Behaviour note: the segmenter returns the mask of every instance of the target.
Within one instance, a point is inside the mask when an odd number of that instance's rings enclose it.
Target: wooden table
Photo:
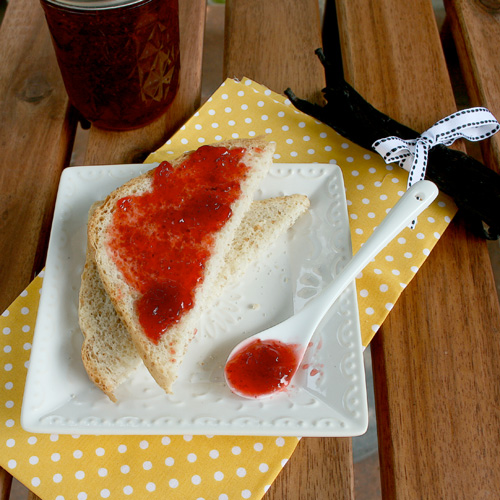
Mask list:
[[[447,230],[372,342],[382,492],[383,498],[434,499],[486,499],[500,497],[500,311],[486,243],[470,234],[460,214]],[[0,310],[5,310],[43,266],[59,176],[69,160],[77,124],[62,85],[43,15],[37,0],[10,0],[0,32],[1,61],[0,68]],[[346,78],[376,107],[420,132],[457,108],[430,0],[339,0],[326,4],[324,49],[332,56],[341,51]],[[313,50],[323,45],[318,0],[273,0],[227,0],[223,77],[247,76],[279,92],[290,86],[299,97],[320,102],[324,76]],[[91,129],[85,163],[90,164],[138,162],[172,135],[200,104],[205,14],[204,0],[181,0],[182,86],[173,106],[163,118],[146,128],[121,134]],[[500,37],[498,0],[446,0],[446,32],[452,34],[472,105],[483,104],[500,118],[499,63],[497,55]],[[303,439],[294,454],[265,497],[269,499],[353,499],[354,483],[351,439]],[[489,167],[498,168],[500,136],[496,136],[482,148]],[[10,485],[8,474],[3,470],[0,499],[8,498]]]

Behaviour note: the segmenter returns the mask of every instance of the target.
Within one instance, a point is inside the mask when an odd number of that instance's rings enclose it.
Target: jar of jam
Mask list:
[[[179,82],[180,57],[179,42],[178,0],[41,0],[53,42],[58,63],[70,101],[86,120],[101,128],[116,130],[127,130],[143,126],[153,121],[166,111],[176,94]]]

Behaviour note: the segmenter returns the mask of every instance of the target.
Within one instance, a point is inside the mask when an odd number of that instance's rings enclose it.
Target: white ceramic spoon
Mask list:
[[[339,274],[319,295],[307,303],[301,311],[279,324],[252,336],[239,343],[230,353],[224,371],[227,384],[233,393],[243,397],[255,399],[267,397],[286,388],[298,368],[317,326],[340,295],[370,261],[426,208],[431,204],[438,194],[438,189],[432,182],[423,180],[409,188],[367,240]]]

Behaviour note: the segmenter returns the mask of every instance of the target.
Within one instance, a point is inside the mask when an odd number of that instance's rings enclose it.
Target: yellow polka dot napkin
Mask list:
[[[260,499],[295,449],[299,438],[210,436],[83,436],[32,434],[24,431],[20,425],[21,405],[42,279],[38,276],[0,318],[0,464],[44,500],[91,500],[103,498],[210,500]],[[296,110],[287,99],[248,79],[240,82],[228,79],[198,112],[161,148],[146,160],[151,162],[171,159],[187,150],[232,137],[249,137],[264,134],[277,144],[275,163],[337,163],[343,171],[351,228],[353,251],[357,250],[405,190],[407,173],[396,166],[386,166],[380,157],[345,140],[327,126]],[[456,207],[446,196],[440,196],[418,220],[416,230],[407,229],[370,264],[356,280],[363,345],[367,345],[393,306],[401,292],[419,269],[455,213]]]

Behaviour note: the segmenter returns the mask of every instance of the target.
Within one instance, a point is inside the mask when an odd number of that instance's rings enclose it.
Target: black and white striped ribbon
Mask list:
[[[437,122],[417,139],[405,140],[395,137],[388,137],[377,140],[372,146],[382,157],[387,164],[397,162],[399,166],[409,172],[407,188],[420,180],[424,179],[427,166],[429,150],[437,144],[450,145],[458,138],[464,138],[471,141],[479,141],[492,136],[500,129],[500,124],[488,109],[481,107],[477,107],[459,111]],[[414,227],[416,220],[410,227]]]

